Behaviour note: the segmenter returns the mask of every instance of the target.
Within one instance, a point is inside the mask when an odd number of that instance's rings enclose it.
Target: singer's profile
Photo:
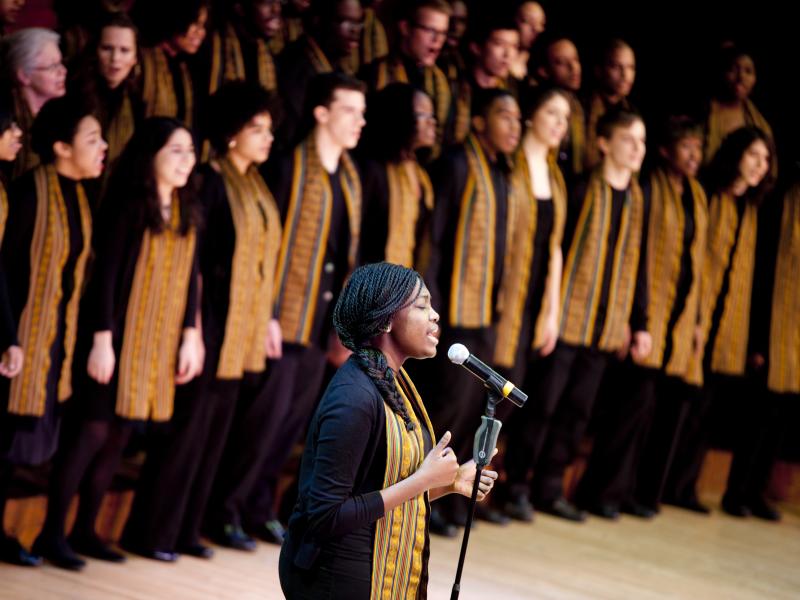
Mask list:
[[[353,353],[332,378],[312,419],[301,464],[298,497],[281,551],[279,567],[282,590],[289,600],[322,598],[356,600],[387,597],[409,599],[426,599],[429,548],[428,519],[430,502],[452,492],[470,497],[476,470],[473,460],[460,465],[449,445],[450,431],[437,441],[424,405],[402,364],[409,358],[424,359],[436,355],[439,315],[432,306],[430,294],[418,272],[392,263],[378,263],[356,268],[345,286],[334,309],[333,322],[340,340]],[[498,473],[484,469],[479,485],[478,500],[483,499],[491,490]]]

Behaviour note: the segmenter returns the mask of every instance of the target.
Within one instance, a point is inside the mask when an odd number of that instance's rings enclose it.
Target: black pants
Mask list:
[[[667,480],[682,434],[683,425],[688,413],[696,403],[700,401],[702,390],[673,377],[661,375],[658,380],[655,396],[655,404],[652,422],[637,470],[634,491],[634,500],[648,507],[657,508],[661,502]]]
[[[263,385],[264,373],[246,373],[241,380],[221,380],[211,377],[177,388],[175,402],[175,412],[170,423],[154,431],[149,440],[147,456],[124,536],[130,545],[146,550],[175,551],[198,543],[200,530],[213,483],[237,408],[248,406],[256,400]]]
[[[532,498],[534,503],[549,504],[563,495],[563,474],[574,459],[590,418],[599,387],[610,355],[592,348],[572,346],[559,342],[553,353],[549,373],[543,383],[541,400],[544,404],[543,414],[546,420],[536,425],[543,438],[540,454],[535,464],[532,485]]]
[[[371,592],[370,564],[356,564],[353,569],[342,568],[341,561],[328,561],[322,554],[310,569],[301,569],[292,563],[292,553],[287,551],[287,543],[283,544],[279,560],[279,575],[282,590],[287,600],[369,600]],[[339,562],[335,567],[331,562]]]
[[[771,478],[772,468],[778,456],[787,426],[787,417],[790,403],[799,401],[797,395],[773,393],[767,390],[763,376],[748,378],[749,393],[739,398],[735,410],[733,439],[732,443],[733,457],[727,483],[726,496],[733,501],[746,503],[761,500],[766,492]]]
[[[326,354],[321,348],[285,344],[282,359],[270,363],[263,393],[266,401],[239,415],[231,435],[232,453],[227,453],[221,470],[220,493],[211,519],[222,519],[223,523],[243,521],[246,526],[256,526],[276,517],[273,506],[278,479],[295,445],[304,433],[321,394],[326,365]],[[260,451],[250,463],[237,458],[237,448],[245,448],[249,445],[259,446]],[[226,477],[229,467],[237,465],[247,474],[242,484],[236,485]]]
[[[627,360],[608,369],[600,394],[602,398],[594,418],[595,432],[592,450],[584,473],[576,490],[576,502],[580,505],[589,507],[608,504],[617,506],[631,500],[638,466],[653,417],[656,402],[655,393],[658,371],[637,366]]]

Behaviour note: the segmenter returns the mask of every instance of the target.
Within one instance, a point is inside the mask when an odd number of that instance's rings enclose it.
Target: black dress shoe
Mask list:
[[[694,512],[700,514],[708,515],[712,511],[708,507],[699,502],[698,498],[681,499],[675,498],[663,499],[663,503]]]
[[[535,504],[536,508],[541,512],[575,522],[584,522],[587,517],[586,512],[577,508],[564,498],[560,497],[554,501],[542,504]]]
[[[248,532],[265,542],[276,545],[281,545],[285,537],[286,533],[285,529],[279,520],[276,519],[267,521],[261,525],[248,529]]]
[[[256,550],[257,544],[255,540],[244,532],[241,526],[229,524],[222,527],[222,530],[214,532],[209,536],[213,542],[221,546],[238,550],[252,552]]]
[[[79,554],[100,560],[117,563],[124,563],[126,559],[124,555],[111,549],[109,545],[105,544],[94,535],[88,536],[83,536],[73,535],[69,537],[69,544],[72,549]]]
[[[16,539],[0,534],[0,560],[17,566],[34,567],[39,567],[42,563],[42,557],[32,552],[27,551]]]
[[[70,547],[65,539],[47,539],[40,536],[33,544],[32,551],[41,556],[52,565],[66,570],[79,571],[86,567],[86,562],[77,555]]]
[[[180,553],[197,558],[205,559],[207,560],[213,558],[214,554],[214,550],[207,546],[198,542],[198,543],[193,544],[180,547]]]
[[[735,517],[744,518],[751,516],[750,508],[743,502],[736,499],[724,496],[721,502],[721,506],[723,511],[728,514]]]
[[[161,562],[173,563],[177,561],[180,555],[176,552],[167,550],[151,549],[144,548],[129,543],[123,538],[120,543],[122,549],[133,554],[149,559]]]
[[[582,507],[592,514],[607,520],[617,520],[620,516],[620,511],[617,505],[609,503],[601,503],[597,504]]]
[[[506,515],[515,520],[531,523],[534,519],[534,509],[527,496],[518,496],[513,500],[507,502],[504,506],[504,511]]]
[[[476,504],[475,517],[481,520],[498,525],[504,526],[509,524],[511,520],[510,517],[498,510],[490,506],[484,506],[481,504]]]
[[[765,520],[775,522],[780,521],[782,517],[781,513],[776,509],[770,505],[762,498],[757,498],[748,503],[748,507],[752,515],[753,516]]]
[[[621,512],[638,518],[649,519],[653,518],[658,513],[657,509],[639,503],[635,501],[630,501],[628,502],[624,502],[621,506]]]
[[[458,530],[456,526],[445,519],[441,512],[434,509],[431,511],[429,523],[429,530],[431,534],[449,538],[455,538],[458,534]]]

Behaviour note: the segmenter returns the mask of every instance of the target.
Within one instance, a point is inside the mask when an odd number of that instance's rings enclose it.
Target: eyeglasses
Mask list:
[[[364,20],[340,19],[338,22],[343,31],[351,33],[359,33],[363,30],[365,25]]]
[[[414,23],[412,27],[418,29],[423,32],[433,40],[441,39],[445,39],[448,33],[448,30],[441,30],[418,23]]]
[[[33,71],[40,71],[50,73],[54,73],[66,68],[62,61],[58,61],[60,62],[53,63],[49,65],[33,67]]]

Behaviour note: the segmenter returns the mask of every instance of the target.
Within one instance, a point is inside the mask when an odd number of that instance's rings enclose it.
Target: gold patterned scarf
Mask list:
[[[723,111],[719,101],[711,99],[708,117],[706,124],[706,133],[703,157],[704,164],[709,164],[729,132],[724,129],[721,116]],[[744,100],[743,109],[744,118],[746,126],[755,126],[762,130],[770,139],[774,140],[773,132],[771,126],[751,100]],[[772,175],[777,177],[777,159],[774,155],[774,151],[770,148],[771,152],[770,162]]]
[[[353,49],[346,61],[345,70],[351,74],[356,74],[362,66],[369,64],[375,60],[382,58],[388,54],[388,44],[385,29],[376,14],[374,8],[364,8],[364,23],[359,46]]]
[[[702,383],[690,375],[691,363],[696,353],[694,348],[695,330],[698,319],[703,264],[705,256],[708,221],[707,199],[701,186],[695,178],[688,179],[693,207],[694,236],[690,246],[692,283],[684,303],[683,311],[671,331],[667,330],[676,300],[677,287],[683,261],[685,216],[682,198],[664,170],[655,170],[651,177],[650,213],[647,257],[648,279],[648,329],[653,341],[652,352],[640,363],[653,369],[664,366],[666,374],[686,379],[695,386]],[[672,349],[667,365],[662,365],[668,336],[672,342]]]
[[[128,302],[118,368],[119,373],[115,414],[126,419],[164,421],[172,418],[176,365],[195,255],[195,231],[193,227],[184,235],[180,235],[180,204],[176,194],[173,198],[170,222],[161,232],[154,232],[149,228],[145,229],[136,264]]]
[[[225,332],[216,376],[221,379],[240,379],[244,371],[261,372],[267,367],[264,343],[272,310],[274,275],[281,238],[280,214],[274,199],[254,165],[242,176],[228,159],[212,163],[222,175],[236,235],[235,246],[231,267],[230,299],[225,328]]]
[[[287,44],[296,40],[303,34],[303,28],[302,19],[298,17],[286,17],[282,19],[283,26],[276,35],[270,39],[269,46],[274,57],[280,54]]]
[[[607,253],[613,250],[612,271],[604,327],[597,346],[604,351],[615,351],[622,345],[625,327],[629,320],[636,285],[643,220],[643,201],[641,189],[635,179],[631,179],[622,210],[618,235],[615,247],[610,249],[608,236],[612,218],[612,191],[598,168],[592,174],[580,212],[571,245],[566,257],[561,294],[562,315],[560,339],[569,344],[581,346],[592,346],[594,338],[596,317],[604,280]]]
[[[275,299],[284,341],[309,345],[318,299],[318,289],[330,230],[333,199],[329,175],[320,162],[313,133],[295,149],[291,193],[278,262],[276,281],[277,290]],[[348,261],[351,269],[355,267],[360,230],[361,203],[362,199],[360,180],[355,166],[347,153],[343,153],[340,159],[339,177],[346,205],[350,234]]]
[[[415,161],[397,163],[387,163],[386,169],[389,192],[388,202],[389,206],[388,235],[385,251],[385,261],[412,268],[414,265],[417,242],[416,236],[421,202],[429,212],[433,210],[433,192],[430,180],[425,170]],[[413,176],[408,170],[413,169]]]
[[[722,312],[718,330],[711,351],[711,372],[730,375],[742,375],[745,370],[748,340],[749,316],[757,234],[757,207],[744,199],[735,199],[730,193],[714,194],[710,201],[709,208],[708,247],[704,267],[701,307],[701,324],[703,331],[703,342],[707,341],[715,309],[719,303],[723,303]],[[729,286],[725,298],[720,298],[726,274],[729,270]],[[741,224],[736,202],[746,202]],[[730,253],[735,243],[736,247],[732,258]]]
[[[509,240],[509,267],[504,273],[498,300],[499,321],[497,327],[494,361],[498,365],[511,368],[515,361],[529,288],[530,274],[533,257],[538,215],[538,201],[533,191],[529,164],[524,150],[521,146],[515,155],[509,204],[515,207],[515,216],[512,236]],[[566,216],[567,194],[564,178],[553,158],[549,156],[548,163],[554,215],[553,227],[549,239],[549,261],[546,278],[545,290],[549,289],[550,282],[554,276],[554,257],[561,244]],[[552,308],[549,294],[545,293],[539,312],[536,316],[531,349],[537,349],[542,346],[546,318]]]
[[[5,227],[8,214],[8,200],[6,191],[2,181],[0,181],[0,247],[2,247],[2,242],[4,235]]]
[[[782,393],[800,393],[800,186],[795,185],[785,196],[784,201],[776,266],[773,296],[769,356],[768,386],[771,391]]]
[[[479,141],[474,135],[470,135],[464,145],[468,166],[468,174],[459,212],[456,233],[450,292],[449,321],[450,326],[473,328],[486,327],[492,325],[492,297],[495,273],[495,246],[497,201],[489,163]],[[514,221],[513,207],[509,205],[507,226]]]
[[[388,512],[376,522],[372,566],[371,600],[416,600],[420,586],[426,585],[423,579],[424,566],[423,558],[426,541],[426,520],[429,507],[428,494],[426,492],[407,501]],[[386,467],[383,488],[388,487],[411,476],[421,465],[425,457],[425,451],[422,427],[426,428],[431,440],[435,440],[431,423],[421,399],[405,370],[400,368],[396,384],[414,428],[408,432],[404,420],[385,404],[385,424],[387,447]],[[425,421],[421,424],[417,414]]]
[[[145,117],[162,116],[178,118],[188,127],[192,127],[193,103],[193,89],[188,67],[184,61],[178,62],[182,80],[175,83],[164,48],[159,47],[141,49],[143,86],[142,94],[145,105]],[[182,85],[184,104],[184,114],[179,116],[176,92],[176,85]]]
[[[27,300],[18,325],[18,338],[24,350],[23,371],[11,382],[8,411],[13,414],[40,417],[45,414],[48,375],[51,367],[51,349],[57,335],[59,306],[63,295],[62,282],[63,270],[70,253],[70,230],[66,205],[54,165],[39,166],[34,174],[36,189],[36,216],[30,252],[30,281]],[[79,301],[83,285],[84,272],[91,245],[91,211],[81,183],[77,183],[76,187],[83,244],[75,265],[72,293],[67,303],[65,319],[64,354],[57,390],[58,401],[64,401],[71,396],[72,359],[76,337]]]
[[[223,82],[232,81],[241,81],[247,79],[245,64],[241,43],[233,26],[229,24],[225,27],[224,37],[219,32],[215,32],[211,37],[212,51],[212,58],[209,93],[214,94]],[[276,75],[274,61],[265,40],[259,37],[256,41],[258,83],[267,90],[273,92],[277,89]]]

